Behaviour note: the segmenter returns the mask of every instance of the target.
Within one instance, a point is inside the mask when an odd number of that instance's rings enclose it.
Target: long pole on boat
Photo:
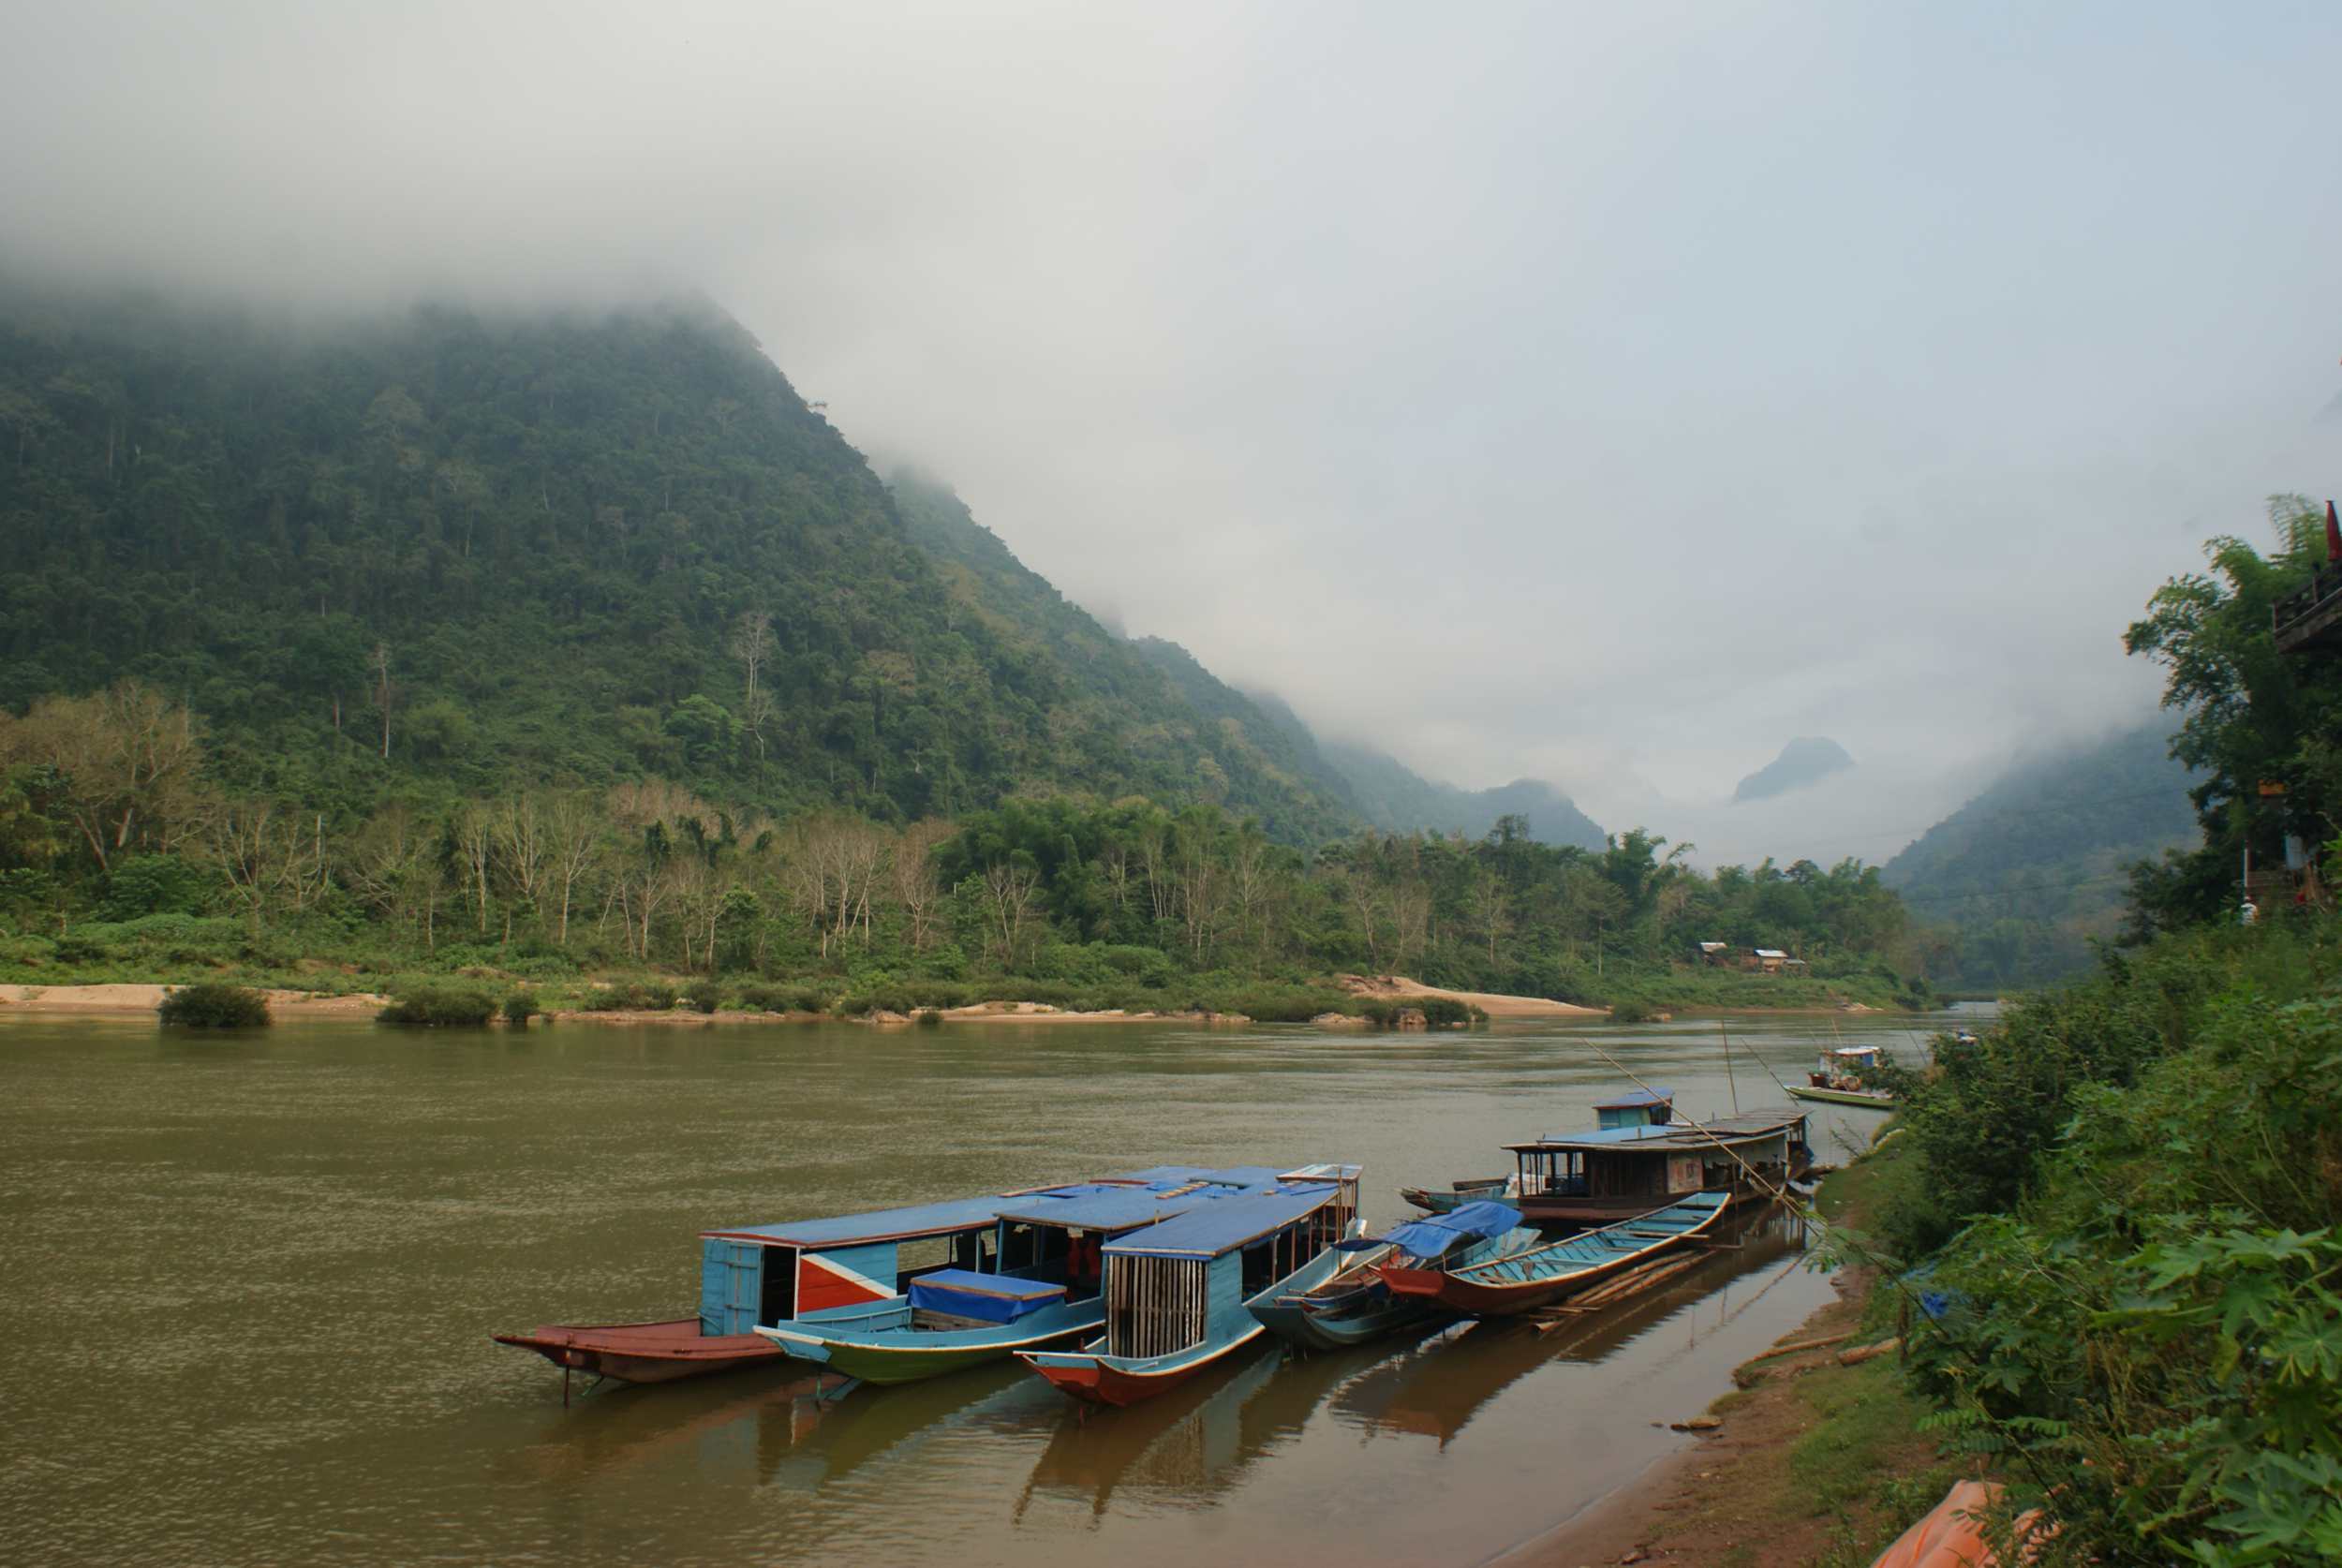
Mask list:
[[[1724,1019],[1719,1018],[1719,1031],[1722,1038],[1733,1112],[1737,1116],[1739,1112],[1736,1077],[1734,1073],[1728,1029]]]

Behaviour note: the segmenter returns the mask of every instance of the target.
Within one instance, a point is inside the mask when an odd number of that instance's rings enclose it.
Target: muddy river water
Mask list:
[[[1018,1188],[1160,1162],[1362,1162],[1371,1220],[1401,1217],[1395,1187],[1502,1171],[1502,1141],[1591,1124],[1590,1103],[1632,1071],[1702,1116],[1786,1102],[1766,1067],[1788,1078],[1824,1043],[1875,1042],[1914,1059],[1942,1019],[1734,1018],[1731,1074],[1714,1019],[1641,1026],[1507,1026],[1439,1037],[1147,1025],[598,1027],[419,1036],[351,1022],[286,1024],[236,1039],[167,1038],[142,1021],[0,1017],[0,1304],[10,1339],[0,1413],[0,1561],[31,1563],[655,1563],[1130,1564],[1477,1563],[1549,1528],[1688,1440],[1666,1428],[1728,1386],[1728,1371],[1828,1297],[1792,1227],[1760,1228],[1647,1299],[1544,1333],[1519,1324],[1460,1329],[1302,1360],[1267,1352],[1139,1409],[1087,1413],[1007,1367],[822,1404],[782,1368],[562,1401],[558,1372],[486,1337],[497,1328],[687,1315],[696,1303],[699,1230]],[[1816,1146],[1830,1160],[1867,1139],[1877,1113],[1813,1105]]]

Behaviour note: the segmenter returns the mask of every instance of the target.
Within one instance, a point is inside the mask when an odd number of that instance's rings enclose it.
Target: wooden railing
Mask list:
[[[2273,630],[2279,652],[2288,652],[2316,643],[2342,630],[2342,564],[2331,563],[2317,570],[2308,584],[2275,599],[2273,605]]]

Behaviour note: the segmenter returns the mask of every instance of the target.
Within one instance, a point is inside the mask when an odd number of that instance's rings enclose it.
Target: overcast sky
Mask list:
[[[2122,626],[2217,530],[2262,539],[2265,492],[2342,490],[2342,7],[2297,6],[1728,4],[999,6],[91,4],[13,6],[0,64],[0,230],[21,255],[316,300],[460,286],[483,297],[548,298],[645,276],[697,284],[732,309],[866,451],[915,456],[1069,597],[1188,646],[1231,682],[1278,691],[1325,732],[1371,737],[1426,772],[1477,786],[1529,773],[1560,780],[1608,826],[1644,820],[1720,853],[1891,852],[2029,742],[2137,717],[2157,683],[2119,651]],[[1732,785],[1798,733],[1837,738],[1861,768],[1814,796],[1724,810]]]

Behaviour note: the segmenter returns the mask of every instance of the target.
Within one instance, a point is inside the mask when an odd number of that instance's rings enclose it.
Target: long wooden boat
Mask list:
[[[1733,1204],[1770,1200],[1786,1183],[1801,1178],[1812,1163],[1806,1112],[1786,1106],[1698,1122],[1682,1121],[1552,1135],[1508,1146],[1517,1158],[1519,1183],[1515,1205],[1529,1221],[1551,1229],[1608,1225],[1655,1210],[1692,1193],[1720,1191]]]
[[[675,1320],[602,1324],[544,1324],[525,1333],[491,1335],[496,1342],[533,1351],[562,1368],[632,1383],[656,1383],[780,1360],[778,1349],[752,1334],[708,1335],[698,1317]]]
[[[1018,1357],[1065,1393],[1087,1402],[1125,1406],[1154,1397],[1238,1354],[1267,1332],[1249,1308],[1282,1294],[1307,1291],[1332,1275],[1345,1256],[1334,1245],[1355,1232],[1358,1166],[1325,1165],[1291,1173],[1272,1189],[1216,1202],[1116,1239],[1104,1247],[1106,1312],[1103,1334],[1075,1352],[1021,1351]]]
[[[862,1293],[861,1299],[817,1307],[754,1326],[753,1333],[788,1354],[877,1385],[917,1381],[1096,1334],[1104,1322],[1104,1250],[1112,1240],[1208,1206],[1275,1188],[1281,1175],[1267,1167],[1167,1167],[1003,1197],[974,1212],[942,1205],[937,1226],[919,1229],[919,1239],[947,1242],[954,1265],[907,1267],[899,1246],[923,1220],[917,1210],[864,1218],[859,1231],[847,1221],[818,1220],[724,1234],[728,1240],[754,1235],[769,1246],[818,1248],[833,1266],[852,1266],[865,1281],[883,1281],[883,1294]]]
[[[1385,1235],[1338,1244],[1349,1256],[1331,1276],[1312,1288],[1252,1301],[1251,1314],[1279,1339],[1303,1349],[1326,1351],[1355,1345],[1412,1327],[1430,1328],[1457,1315],[1429,1297],[1393,1294],[1379,1271],[1387,1265],[1443,1270],[1465,1266],[1540,1245],[1546,1234],[1520,1222],[1519,1212],[1497,1202],[1475,1202],[1449,1212],[1402,1223]]]
[[[1463,1204],[1485,1201],[1513,1204],[1520,1194],[1521,1173],[1507,1176],[1459,1179],[1448,1189],[1401,1188],[1398,1195],[1407,1204],[1433,1214],[1450,1213]],[[1674,1092],[1668,1088],[1648,1089],[1638,1087],[1616,1092],[1594,1105],[1597,1131],[1667,1123],[1672,1118]]]
[[[1395,1294],[1429,1299],[1455,1312],[1477,1317],[1503,1316],[1549,1305],[1676,1248],[1691,1244],[1718,1222],[1732,1206],[1728,1192],[1700,1192],[1636,1219],[1468,1266],[1450,1269],[1425,1269],[1398,1265],[1382,1265],[1381,1274]]]
[[[1802,1100],[1891,1110],[1899,1103],[1892,1094],[1867,1082],[1864,1074],[1875,1072],[1880,1062],[1880,1052],[1877,1046],[1849,1046],[1823,1051],[1806,1084],[1784,1086],[1791,1096]]]

